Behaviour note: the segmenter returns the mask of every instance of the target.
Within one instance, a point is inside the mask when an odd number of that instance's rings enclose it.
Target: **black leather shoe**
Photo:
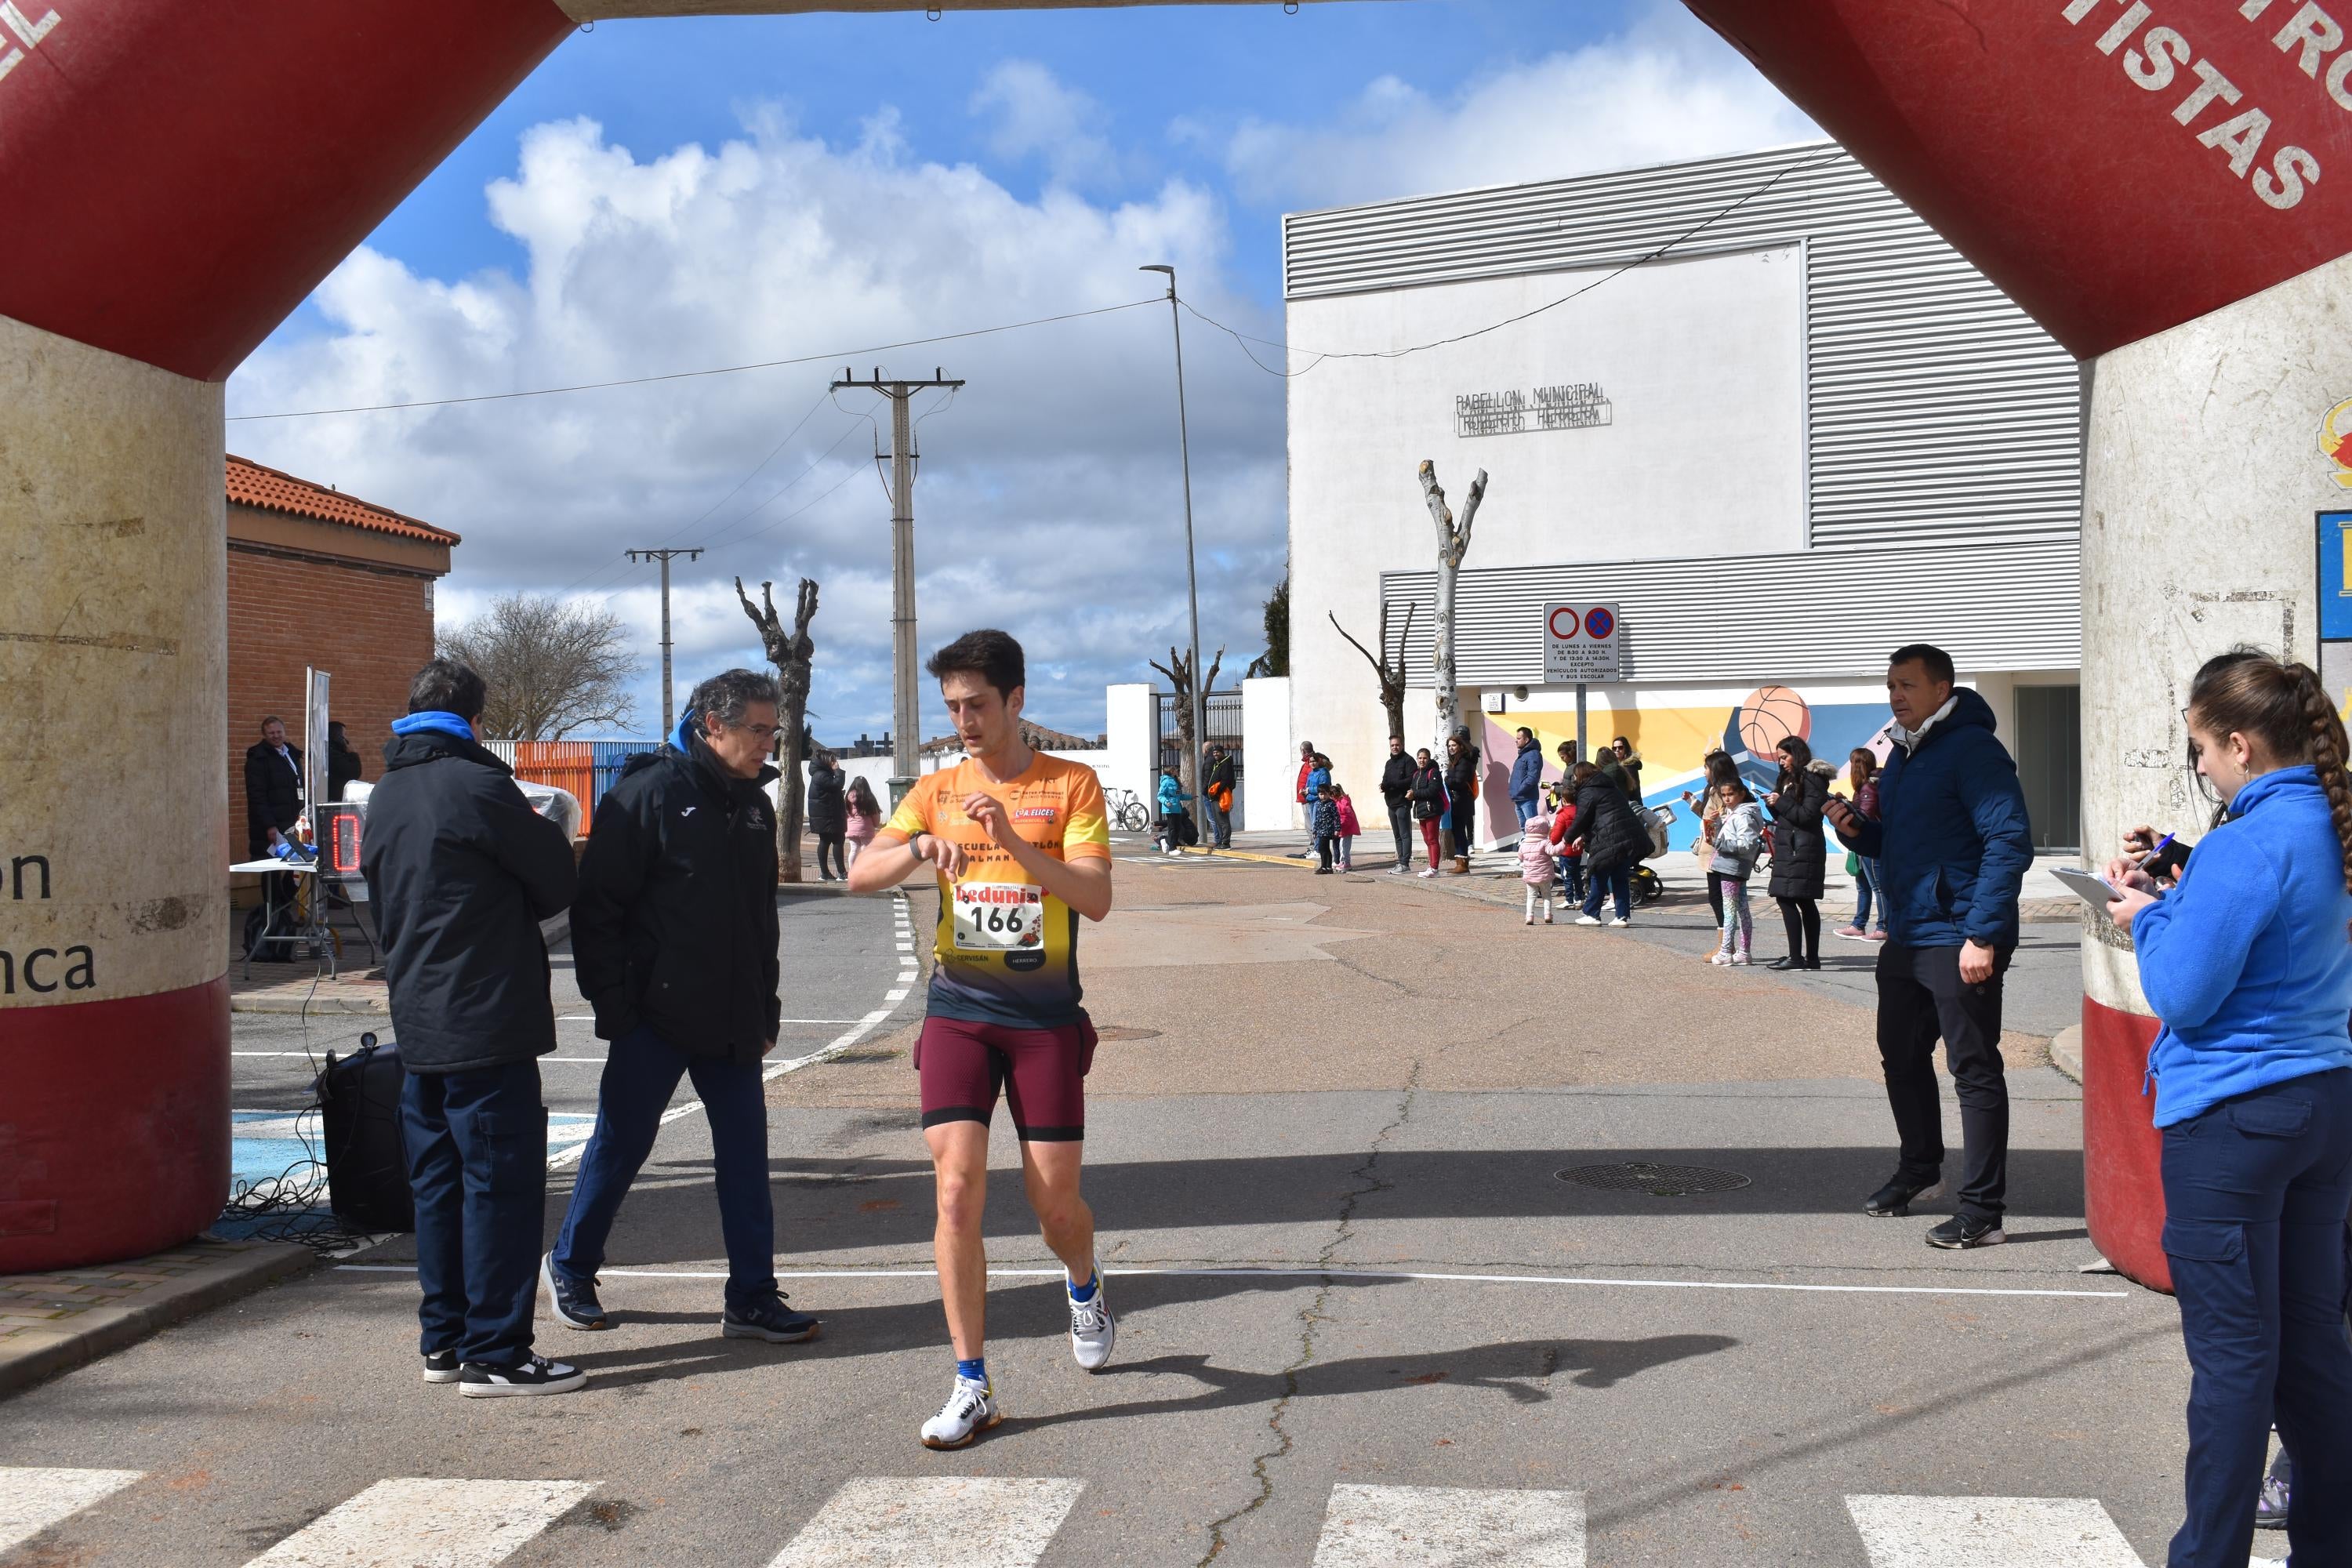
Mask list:
[[[1803,960],[1794,955],[1789,955],[1770,962],[1763,967],[1776,971],[1787,971],[1803,968]]]
[[[1939,1196],[1943,1189],[1939,1175],[1922,1184],[1898,1173],[1864,1202],[1864,1213],[1878,1217],[1899,1217],[1908,1215],[1910,1203],[1919,1199]]]
[[[1926,1239],[1928,1246],[1943,1249],[1966,1249],[2004,1243],[2006,1238],[1999,1217],[1963,1214],[1955,1215],[1928,1231]]]

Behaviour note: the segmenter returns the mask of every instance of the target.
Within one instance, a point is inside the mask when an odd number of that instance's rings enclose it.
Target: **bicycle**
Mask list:
[[[1132,833],[1145,832],[1150,824],[1150,816],[1140,797],[1133,791],[1117,787],[1107,787],[1104,792],[1108,815],[1111,826],[1122,831]]]

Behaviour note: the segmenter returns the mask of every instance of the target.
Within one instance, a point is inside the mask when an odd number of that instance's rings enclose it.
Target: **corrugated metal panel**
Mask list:
[[[1550,600],[1615,600],[1620,605],[1622,678],[1647,682],[1735,682],[1755,679],[1867,677],[1883,671],[1885,653],[1906,642],[1925,639],[1947,649],[1964,671],[2072,668],[2080,664],[2079,545],[2073,540],[2016,542],[1967,550],[1936,548],[1465,570],[1457,589],[1457,672],[1463,686],[1542,682],[1542,605]],[[1407,667],[1427,670],[1434,620],[1435,572],[1383,574],[1381,588],[1401,623],[1406,604],[1417,604]]]
[[[1870,550],[1905,543],[2073,540],[2081,516],[2076,363],[1842,148],[1812,145],[1285,217],[1286,297],[1293,300],[1529,273],[1603,269],[1633,262],[1688,234],[1672,254],[1685,257],[1801,241],[1805,246],[1809,420],[1809,539],[1816,551]],[[1563,279],[1563,293],[1591,279]]]

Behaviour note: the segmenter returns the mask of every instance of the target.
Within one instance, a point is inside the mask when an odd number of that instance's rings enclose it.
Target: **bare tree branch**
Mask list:
[[[466,663],[482,676],[488,691],[481,725],[487,738],[520,741],[551,741],[588,726],[614,727],[626,722],[632,710],[626,685],[640,668],[623,624],[611,611],[517,593],[496,600],[474,620],[436,632],[436,653]]]
[[[781,689],[777,759],[781,773],[777,820],[780,879],[792,884],[802,880],[801,843],[804,805],[804,783],[801,767],[807,755],[806,704],[811,686],[814,645],[809,627],[818,605],[818,584],[807,578],[799,580],[793,626],[787,633],[773,602],[772,583],[763,581],[761,606],[753,606],[740,577],[734,580],[740,605],[759,632],[769,659],[777,668]]]
[[[1485,494],[1488,475],[1479,468],[1465,496],[1459,525],[1448,507],[1432,461],[1425,459],[1419,465],[1418,475],[1428,510],[1438,536],[1438,570],[1437,621],[1433,650],[1433,672],[1438,715],[1438,748],[1461,727],[1459,693],[1456,679],[1454,613],[1459,568],[1467,552],[1475,516]]]

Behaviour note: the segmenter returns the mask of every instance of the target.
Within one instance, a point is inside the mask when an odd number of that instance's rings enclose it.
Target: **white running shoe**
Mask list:
[[[958,1449],[971,1443],[980,1432],[993,1426],[1003,1418],[1003,1411],[994,1397],[992,1381],[968,1379],[959,1375],[949,1397],[939,1415],[924,1423],[919,1438],[925,1447],[937,1450]]]
[[[1433,868],[1419,871],[1418,876],[1423,879],[1434,878],[1438,873]]]
[[[1087,1303],[1069,1300],[1071,1342],[1074,1357],[1082,1369],[1092,1373],[1106,1364],[1111,1357],[1116,1337],[1115,1319],[1108,1307],[1103,1277],[1097,1262],[1094,1267],[1095,1293]]]
[[[1622,928],[1630,926],[1631,922],[1628,918],[1620,917],[1612,919],[1607,924],[1612,928]]]
[[[1580,914],[1573,923],[1582,926],[1596,927],[1603,924],[1599,919],[1591,915]]]
[[[1708,957],[1706,961],[1712,965],[1727,966],[1733,963],[1733,956],[1729,952],[1718,950]]]

